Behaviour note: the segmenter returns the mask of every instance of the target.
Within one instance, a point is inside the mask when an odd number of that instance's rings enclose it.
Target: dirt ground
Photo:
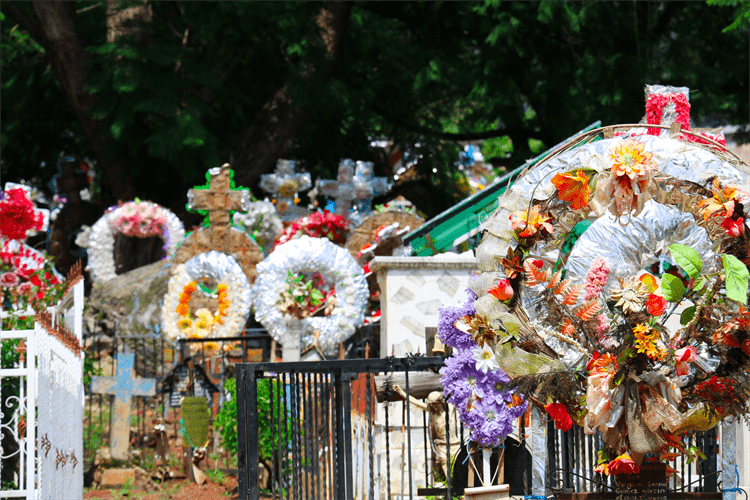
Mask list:
[[[227,477],[219,484],[210,481],[200,486],[185,479],[169,480],[160,484],[162,491],[151,493],[126,488],[98,490],[86,490],[83,499],[105,499],[120,500],[124,499],[153,500],[227,500],[238,499],[237,490],[237,477]]]

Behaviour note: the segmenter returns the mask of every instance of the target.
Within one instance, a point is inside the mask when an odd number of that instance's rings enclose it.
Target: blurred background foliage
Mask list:
[[[256,196],[266,196],[256,186],[261,174],[272,171],[278,158],[298,159],[317,178],[334,178],[339,158],[375,161],[377,175],[393,175],[393,161],[404,153],[417,161],[414,172],[395,188],[431,217],[464,197],[458,188],[455,164],[463,141],[483,140],[483,154],[499,170],[512,168],[598,119],[604,124],[638,122],[644,113],[644,84],[656,83],[691,87],[692,119],[700,127],[748,123],[749,88],[750,4],[745,0],[610,2],[205,2],[111,0],[95,2],[2,2],[2,182],[33,179],[44,190],[56,172],[55,165],[61,153],[96,159],[101,208],[136,196],[160,203],[183,215],[186,189],[203,182],[205,170],[231,160],[238,184],[251,188]],[[371,145],[376,138],[389,142],[386,148]]]

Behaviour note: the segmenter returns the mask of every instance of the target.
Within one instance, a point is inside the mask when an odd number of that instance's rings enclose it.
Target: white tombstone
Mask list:
[[[370,270],[375,273],[380,287],[381,317],[380,352],[382,358],[394,354],[402,357],[408,353],[425,353],[425,327],[437,327],[440,307],[465,302],[467,285],[473,270],[477,269],[476,259],[471,253],[461,254],[443,254],[433,257],[377,257],[370,262]]]

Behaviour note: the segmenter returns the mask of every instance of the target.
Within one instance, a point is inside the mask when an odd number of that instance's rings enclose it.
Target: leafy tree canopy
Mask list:
[[[43,186],[51,179],[59,152],[97,158],[103,206],[138,196],[178,209],[184,205],[186,189],[203,182],[204,170],[231,160],[238,182],[264,197],[256,185],[260,175],[272,170],[278,157],[301,159],[313,176],[331,178],[341,157],[375,161],[377,175],[391,174],[387,151],[370,146],[374,138],[390,138],[400,149],[420,158],[416,179],[396,188],[432,216],[457,201],[455,164],[460,140],[484,139],[485,156],[495,156],[497,165],[514,166],[598,119],[605,123],[637,122],[644,113],[643,85],[657,83],[691,87],[692,118],[698,127],[748,122],[747,23],[742,24],[747,1],[711,0],[716,6],[701,2],[342,2],[153,2],[108,0],[97,2],[2,2],[2,180],[37,177]]]

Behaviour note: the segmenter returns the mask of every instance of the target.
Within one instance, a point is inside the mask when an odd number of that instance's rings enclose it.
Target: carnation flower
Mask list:
[[[14,273],[10,272],[7,272],[0,275],[0,287],[7,288],[13,287],[17,285],[20,281],[18,276]]]
[[[573,422],[566,406],[560,403],[548,403],[544,408],[555,422],[556,428],[565,431],[572,429]]]
[[[601,292],[607,281],[610,269],[606,261],[602,258],[597,257],[593,261],[586,275],[585,286],[586,291],[584,297],[586,301],[596,298],[601,294]]]
[[[461,331],[454,327],[454,323],[463,316],[476,314],[474,303],[476,296],[473,291],[467,289],[468,300],[463,306],[448,306],[439,308],[439,315],[437,333],[443,343],[455,348],[472,348],[477,345],[469,334]]]

